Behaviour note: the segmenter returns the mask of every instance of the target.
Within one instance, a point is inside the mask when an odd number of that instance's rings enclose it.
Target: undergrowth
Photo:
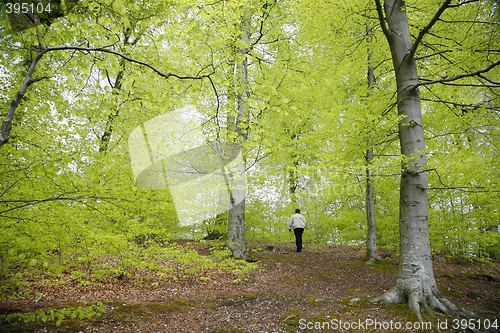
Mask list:
[[[257,263],[250,263],[232,258],[229,251],[222,242],[200,240],[191,244],[206,243],[211,249],[210,256],[199,255],[193,246],[183,246],[176,243],[150,242],[143,245],[130,242],[121,248],[117,246],[113,247],[97,246],[89,247],[85,253],[70,248],[63,252],[57,251],[36,254],[20,253],[14,250],[0,262],[0,299],[19,298],[33,296],[37,299],[37,294],[30,291],[29,285],[31,281],[42,281],[46,284],[65,284],[69,283],[81,285],[98,284],[106,281],[127,279],[131,283],[143,283],[160,279],[169,282],[173,282],[180,279],[199,280],[207,280],[211,278],[205,274],[211,270],[221,270],[239,275],[235,282],[244,281],[250,271],[257,267]]]

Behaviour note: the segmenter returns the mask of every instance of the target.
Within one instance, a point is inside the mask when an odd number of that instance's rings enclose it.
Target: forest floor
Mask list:
[[[245,278],[235,279],[236,274],[220,271],[212,272],[209,279],[182,280],[167,283],[160,280],[151,284],[135,284],[125,279],[94,285],[80,286],[76,284],[55,285],[31,284],[30,288],[43,296],[37,301],[32,297],[21,299],[0,301],[0,315],[16,311],[32,311],[57,307],[89,304],[95,301],[103,301],[104,314],[85,320],[66,320],[59,327],[53,322],[44,323],[40,321],[30,323],[0,324],[0,331],[5,332],[252,332],[437,332],[461,332],[465,322],[443,316],[425,317],[423,323],[416,322],[409,312],[406,304],[388,306],[370,303],[367,298],[381,294],[393,284],[397,273],[397,258],[386,258],[385,262],[368,267],[363,260],[365,254],[360,247],[304,245],[304,251],[296,254],[294,244],[263,244],[249,243],[248,247],[259,266]],[[499,327],[491,332],[500,332],[500,262],[489,263],[440,257],[434,263],[434,272],[440,289],[454,304],[465,307],[482,316],[472,323]],[[210,248],[197,242],[180,242],[185,246],[194,247],[201,255],[210,255]]]

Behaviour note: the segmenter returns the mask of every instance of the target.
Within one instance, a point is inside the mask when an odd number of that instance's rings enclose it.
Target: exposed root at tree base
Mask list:
[[[381,256],[377,254],[373,254],[369,256],[368,256],[363,260],[367,261],[364,263],[367,265],[373,265],[377,262],[381,262],[385,261],[380,257]]]
[[[422,288],[421,285],[416,288],[414,283],[409,282],[401,286],[397,283],[391,288],[381,295],[370,299],[372,303],[381,302],[387,305],[402,303],[408,303],[409,308],[419,321],[422,321],[422,312],[428,315],[432,315],[433,311],[438,311],[443,314],[455,317],[468,318],[466,319],[479,317],[473,312],[464,308],[457,306],[449,301],[439,290],[435,285],[429,288]],[[412,285],[411,289],[408,285]]]

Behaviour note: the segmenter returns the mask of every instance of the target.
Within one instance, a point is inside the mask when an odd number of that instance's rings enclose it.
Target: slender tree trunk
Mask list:
[[[240,39],[246,46],[238,49],[236,63],[235,77],[236,95],[236,119],[228,117],[228,120],[234,121],[234,128],[233,123],[228,124],[228,128],[233,127],[236,134],[235,142],[241,152],[243,151],[243,144],[248,139],[249,109],[247,104],[250,93],[248,82],[248,68],[247,55],[249,54],[250,36],[250,22],[251,15],[249,9],[246,8],[241,20],[241,30]],[[237,186],[231,189],[231,193],[232,207],[229,211],[228,218],[228,247],[231,251],[234,258],[241,259],[246,259],[248,255],[246,248],[245,225],[245,200],[244,165],[237,174],[232,176],[236,179]],[[237,204],[234,204],[233,198],[240,198],[243,197],[243,200]]]
[[[116,108],[116,110],[110,113],[106,122],[105,129],[103,134],[100,139],[99,145],[99,152],[102,153],[107,151],[111,138],[113,130],[114,119],[118,116],[119,112],[119,108]],[[122,88],[122,82],[124,74],[125,68],[125,62],[121,60],[122,69],[118,72],[117,77],[113,86],[112,87],[113,95],[117,96]]]
[[[401,151],[404,157],[402,168],[400,184],[400,214],[399,218],[400,236],[400,259],[397,277],[394,285],[383,294],[373,299],[373,301],[382,301],[387,304],[394,303],[408,302],[410,310],[421,320],[421,310],[427,313],[431,309],[435,309],[445,313],[464,316],[471,316],[470,312],[458,308],[446,299],[438,288],[433,273],[429,233],[427,180],[425,147],[424,134],[421,113],[421,104],[419,91],[416,86],[418,79],[416,61],[411,51],[413,46],[403,0],[385,0],[383,10],[380,0],[375,0],[382,28],[390,46],[392,58],[396,76],[398,112],[403,118],[399,124],[399,132]]]
[[[366,204],[367,227],[367,239],[366,243],[367,251],[366,256],[367,264],[371,264],[375,261],[381,261],[382,259],[378,253],[376,237],[377,231],[375,212],[375,205],[374,182],[373,176],[370,168],[373,162],[374,155],[372,144],[372,139],[370,135],[369,140],[370,147],[366,153],[366,199],[365,206]],[[370,22],[368,20],[367,27],[367,33],[369,45],[368,56],[368,73],[367,77],[368,81],[368,97],[370,97],[372,93],[375,78],[374,75],[374,70],[372,62],[373,53],[372,48],[372,31]]]
[[[376,237],[377,231],[375,212],[374,180],[370,169],[373,159],[373,148],[367,150],[366,157],[367,164],[366,173],[366,205],[367,227],[367,242],[366,240],[367,251],[366,256],[367,264],[371,264],[375,261],[381,261],[382,259],[378,253]]]
[[[296,195],[296,191],[298,186],[297,184],[297,180],[298,176],[297,169],[299,165],[299,156],[295,153],[291,153],[291,157],[293,164],[292,168],[289,171],[289,190],[291,201],[294,205],[297,201]],[[292,143],[294,139],[297,139],[297,135],[293,134],[291,138],[292,138]]]
[[[296,169],[293,169],[289,171],[289,191],[292,204],[297,202],[296,196],[297,182],[297,173]]]

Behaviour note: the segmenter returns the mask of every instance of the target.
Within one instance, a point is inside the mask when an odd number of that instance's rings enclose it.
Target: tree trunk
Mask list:
[[[366,256],[367,264],[371,264],[375,261],[381,261],[382,259],[378,252],[376,238],[377,229],[375,215],[375,206],[374,185],[374,181],[373,177],[371,173],[370,166],[373,160],[373,148],[367,150],[366,157],[367,164],[366,173],[366,205],[367,227],[367,239],[366,243],[367,251]]]
[[[428,313],[430,309],[438,310],[444,313],[469,317],[471,313],[463,309],[459,309],[445,298],[437,287],[433,272],[429,234],[427,179],[424,134],[421,113],[421,106],[419,90],[416,86],[418,79],[416,61],[411,51],[413,47],[408,22],[403,0],[385,0],[383,11],[380,0],[375,0],[381,24],[390,47],[396,77],[398,112],[403,118],[399,124],[399,132],[401,151],[404,157],[402,168],[400,184],[400,214],[399,218],[400,236],[400,259],[397,277],[394,285],[382,295],[375,297],[372,301],[381,301],[387,304],[394,303],[408,302],[410,310],[421,320],[421,310]]]
[[[231,189],[231,195],[232,207],[229,211],[228,218],[228,247],[231,251],[234,258],[239,259],[247,259],[248,255],[246,247],[245,222],[245,201],[244,199],[235,205],[233,199],[245,195],[245,189],[237,186]],[[244,186],[245,185],[240,182],[240,185]],[[239,174],[243,176],[243,173]]]
[[[3,121],[0,130],[0,148],[9,141],[13,122],[15,113],[22,99],[25,95],[29,86],[33,83],[42,79],[48,78],[49,77],[44,77],[36,79],[32,79],[32,77],[40,60],[47,51],[42,45],[40,40],[40,46],[35,57],[33,59],[20,89],[17,93],[15,97],[11,102],[7,115]],[[39,41],[41,36],[38,33]]]
[[[366,243],[367,251],[366,256],[367,264],[371,264],[375,261],[381,261],[382,259],[378,252],[376,238],[377,228],[376,224],[375,209],[374,179],[370,168],[373,162],[373,154],[372,139],[370,135],[369,141],[370,148],[366,151],[366,199],[365,206],[366,204],[367,227],[367,239]],[[373,53],[372,50],[372,31],[370,22],[368,20],[367,27],[367,34],[369,46],[368,55],[368,73],[367,77],[368,81],[368,97],[372,96],[372,92],[375,78],[374,75],[374,70],[372,62]]]
[[[248,139],[249,113],[249,109],[247,103],[250,93],[248,83],[248,68],[247,55],[249,54],[250,38],[250,22],[251,15],[249,9],[244,9],[245,13],[242,15],[241,24],[241,33],[239,38],[243,41],[246,46],[239,48],[237,54],[235,75],[236,97],[236,105],[237,111],[235,119],[230,116],[228,118],[228,129],[233,128],[236,135],[235,142],[240,147],[240,151],[243,151],[243,143]],[[245,193],[244,166],[239,166],[241,167],[236,174],[231,176],[235,179],[237,186],[231,189],[231,195],[232,207],[229,211],[228,222],[228,247],[231,251],[234,258],[241,259],[245,259],[249,256],[246,249],[245,228]],[[242,201],[235,205],[233,199],[243,197]]]
[[[291,201],[294,204],[298,203],[297,202],[296,192],[298,185],[298,174],[297,170],[299,165],[299,157],[296,153],[292,153],[290,157],[291,157],[293,164],[294,165],[290,167],[289,172],[289,190]],[[297,135],[293,134],[295,135],[292,135],[292,140],[297,139]]]
[[[114,119],[118,116],[119,112],[119,107],[117,107],[114,112],[110,113],[106,122],[105,129],[103,134],[100,139],[99,146],[99,153],[106,152],[110,143],[113,130]],[[117,96],[122,88],[122,80],[124,75],[125,67],[125,62],[121,60],[122,69],[118,73],[117,77],[113,86],[112,87],[113,95]]]

